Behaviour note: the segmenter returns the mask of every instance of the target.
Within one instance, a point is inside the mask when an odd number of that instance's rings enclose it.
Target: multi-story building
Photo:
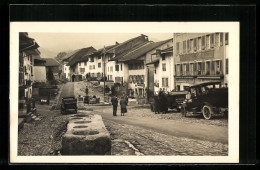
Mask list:
[[[39,56],[41,55],[35,55],[34,58],[34,65],[33,67],[34,69],[33,73],[34,71],[34,77],[33,75],[34,81],[35,82],[46,82],[46,60],[43,59]]]
[[[222,85],[228,85],[228,46],[229,42],[228,37],[228,33],[218,32],[214,33],[173,33],[173,39],[174,43],[173,48],[175,68],[174,70],[175,82],[176,90],[185,90],[185,88],[191,85],[206,81],[215,81],[217,80],[222,82]]]
[[[173,90],[174,88],[174,80],[173,71],[174,67],[173,62],[173,51],[172,42],[171,40],[171,45],[170,47],[166,47],[159,49],[154,53],[152,54],[156,56],[156,57],[157,58],[150,63],[154,64],[154,93],[157,94],[158,94],[159,91],[169,92]]]
[[[68,67],[69,65],[70,73],[70,79],[72,82],[77,81],[79,81],[85,78],[89,72],[89,70],[95,70],[96,67],[95,60],[94,58],[90,58],[89,55],[94,53],[97,50],[92,47],[87,47],[89,48],[84,48],[79,50],[79,51],[72,55],[70,60],[67,65]]]
[[[149,85],[154,82],[151,82],[151,76],[148,76],[149,69],[145,67],[147,63],[151,60],[151,56],[155,51],[156,53],[156,49],[162,49],[160,48],[171,46],[172,42],[172,39],[162,41],[158,42],[153,42],[149,41],[145,43],[141,46],[133,50],[132,50],[128,53],[117,59],[118,62],[124,63],[125,68],[125,72],[124,72],[126,79],[128,83],[129,96],[133,97],[137,97],[139,99],[147,99],[147,90],[150,90]]]
[[[32,85],[34,78],[34,68],[33,70],[34,62],[34,57],[35,55],[39,55],[40,53],[37,48],[40,46],[35,42],[35,40],[31,38],[30,38],[26,32],[20,32],[19,35],[19,100],[31,98],[32,96]]]
[[[149,38],[145,35],[141,34],[140,36],[133,38],[122,43],[106,51],[106,56],[108,57],[108,61],[106,65],[107,75],[108,80],[113,80],[115,84],[116,83],[121,83],[119,84],[127,83],[128,81],[128,64],[119,60],[121,58],[125,55],[143,46],[149,42],[148,39]]]

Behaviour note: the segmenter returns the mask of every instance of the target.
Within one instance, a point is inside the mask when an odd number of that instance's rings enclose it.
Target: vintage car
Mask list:
[[[64,114],[68,112],[66,111],[73,111],[77,113],[77,99],[74,97],[64,97],[62,98],[61,109],[61,114]]]
[[[226,117],[228,113],[228,88],[226,87],[221,87],[221,82],[217,81],[215,82],[206,82],[194,85],[189,87],[188,92],[184,101],[181,106],[181,111],[182,115],[186,117],[187,113],[196,114],[203,114],[203,117],[208,120],[210,119],[216,114],[224,113]]]
[[[185,97],[187,93],[187,91],[171,91],[173,92],[164,93],[165,101],[163,101],[163,102],[159,100],[159,96],[157,95],[154,96],[154,100],[151,104],[151,111],[157,113],[163,112],[167,112],[169,108],[170,109],[174,109],[174,108],[178,110],[178,112],[182,103],[185,99]]]

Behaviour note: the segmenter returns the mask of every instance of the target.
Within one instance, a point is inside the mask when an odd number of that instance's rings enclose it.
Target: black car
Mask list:
[[[202,113],[205,119],[209,120],[210,119],[216,114],[224,113],[226,117],[228,113],[228,88],[226,87],[221,87],[221,82],[219,81],[215,81],[217,82],[206,82],[194,85],[189,87],[188,92],[184,101],[181,106],[181,111],[182,115],[186,117],[188,112],[193,114]]]

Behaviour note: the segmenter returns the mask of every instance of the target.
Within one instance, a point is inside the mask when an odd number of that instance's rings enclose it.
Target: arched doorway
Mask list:
[[[75,75],[72,75],[72,82],[76,81],[75,80]]]

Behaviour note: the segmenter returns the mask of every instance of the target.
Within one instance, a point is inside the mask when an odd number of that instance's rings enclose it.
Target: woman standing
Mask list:
[[[122,97],[120,101],[121,109],[121,117],[123,115],[124,117],[124,113],[128,112],[127,111],[126,107],[127,103],[125,97]]]

